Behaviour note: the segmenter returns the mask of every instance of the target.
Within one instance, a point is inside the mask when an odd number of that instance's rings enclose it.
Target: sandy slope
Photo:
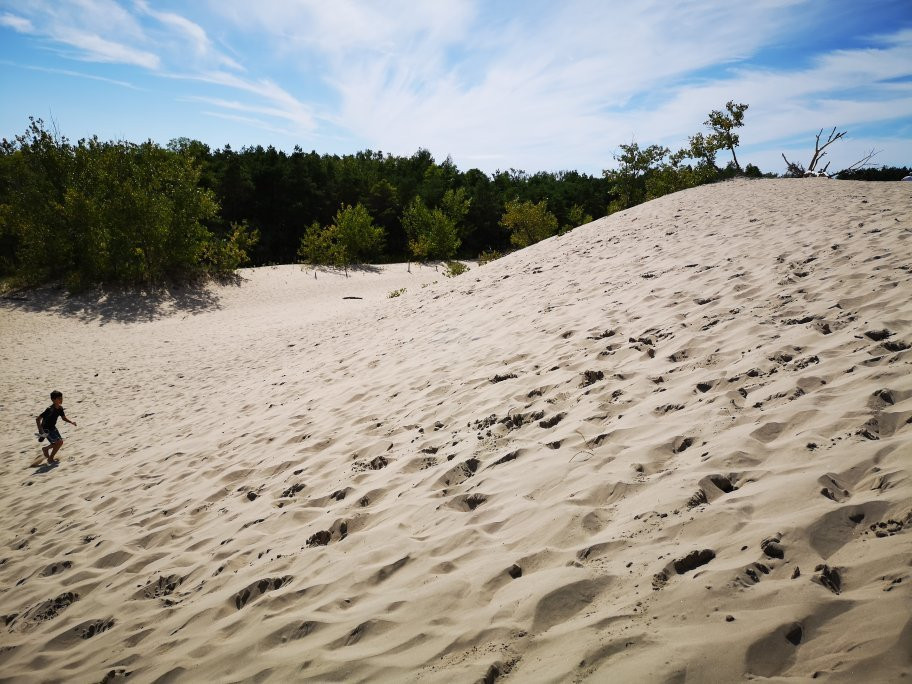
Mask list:
[[[286,267],[246,270],[243,283],[151,302],[122,297],[99,303],[44,295],[0,302],[0,496],[3,524],[0,562],[0,680],[172,680],[461,681],[735,681],[746,677],[793,681],[891,681],[912,675],[912,372],[912,188],[907,184],[779,180],[732,182],[679,193],[600,220],[449,281],[427,269],[392,267],[345,278]],[[64,426],[63,464],[41,473],[24,467],[37,453],[32,421],[53,385],[79,427]]]

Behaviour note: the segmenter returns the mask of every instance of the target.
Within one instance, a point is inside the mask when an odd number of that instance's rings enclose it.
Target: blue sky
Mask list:
[[[748,103],[738,159],[769,171],[784,172],[780,153],[807,163],[819,128],[848,130],[847,138],[830,147],[831,171],[845,166],[874,148],[878,164],[912,165],[912,0],[754,0],[750,3],[710,0],[667,1],[409,0],[197,0],[183,3],[151,0],[0,0],[0,137],[10,137],[25,130],[30,115],[54,121],[61,133],[73,139],[97,134],[101,139],[154,140],[163,144],[178,136],[200,139],[213,147],[259,145],[340,154],[366,149],[408,155],[423,147],[440,160],[450,155],[460,169],[578,170],[593,174],[611,166],[619,144],[633,141],[678,147],[701,128],[707,113],[731,100]]]

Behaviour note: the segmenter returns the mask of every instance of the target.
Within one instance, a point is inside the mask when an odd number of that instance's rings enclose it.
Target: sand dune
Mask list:
[[[888,682],[912,675],[912,187],[805,179],[730,182],[674,194],[590,224],[454,278],[401,264],[341,276],[289,266],[244,270],[242,283],[158,298],[66,299],[53,291],[0,300],[0,495],[3,525],[0,565],[0,681],[535,681],[701,682],[752,679]],[[59,467],[32,470],[34,419],[51,389],[61,389],[71,418]]]

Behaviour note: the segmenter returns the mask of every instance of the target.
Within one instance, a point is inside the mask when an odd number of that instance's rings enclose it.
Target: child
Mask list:
[[[66,422],[76,426],[76,423],[68,419],[65,415],[65,411],[62,406],[63,394],[56,390],[51,392],[50,397],[53,403],[36,418],[39,435],[45,432],[49,444],[41,449],[48,463],[56,463],[55,455],[63,445],[64,441],[56,427],[57,417],[61,418]]]

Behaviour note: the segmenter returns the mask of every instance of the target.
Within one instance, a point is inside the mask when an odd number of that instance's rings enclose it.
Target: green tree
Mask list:
[[[455,222],[445,211],[439,208],[429,209],[420,197],[416,196],[403,212],[402,224],[408,239],[409,252],[416,261],[448,259],[454,256],[460,245]]]
[[[587,224],[593,220],[592,216],[586,213],[582,205],[574,203],[571,207],[568,213],[568,223],[563,226],[560,231],[561,234],[568,232],[581,225]]]
[[[614,198],[610,203],[608,209],[609,214],[635,206],[647,200],[647,180],[659,167],[669,153],[669,148],[657,145],[651,145],[642,149],[635,141],[627,145],[620,145],[621,152],[614,157],[620,164],[618,170],[604,170],[604,177],[610,181],[610,191]]]
[[[464,188],[450,189],[444,193],[441,203],[441,208],[444,213],[457,227],[462,224],[468,212],[472,202]]]
[[[60,261],[65,260],[69,245],[62,209],[65,195],[73,173],[73,161],[72,148],[66,138],[59,138],[45,129],[43,120],[31,118],[27,130],[12,140],[4,139],[0,147],[3,175],[0,198],[0,233],[3,243],[10,246],[12,251],[4,256],[7,272],[26,282],[41,282],[62,276],[66,269]],[[45,256],[50,253],[60,254],[61,258],[49,263]]]
[[[457,239],[453,243],[452,249],[439,258],[447,259],[453,257],[461,245],[471,236],[472,228],[467,223],[466,218],[473,202],[465,188],[461,187],[454,189],[450,189],[445,192],[440,207],[446,217],[452,222]]]
[[[334,222],[330,229],[331,233],[338,242],[342,251],[342,257],[346,264],[354,264],[369,263],[378,260],[384,244],[384,230],[380,227],[375,225],[369,211],[360,202],[354,206],[349,205],[341,207],[335,217]]]
[[[717,171],[716,160],[716,156],[720,148],[720,140],[713,136],[705,136],[699,132],[689,138],[689,146],[672,156],[674,161],[682,160],[685,158],[690,158],[695,160],[698,166]]]
[[[513,245],[519,248],[523,248],[552,236],[557,232],[558,226],[557,218],[547,209],[547,200],[534,203],[528,200],[522,201],[515,199],[506,203],[505,210],[500,222],[510,233],[510,240]]]
[[[377,260],[383,247],[384,233],[382,228],[374,225],[371,216],[365,207],[359,203],[354,206],[349,205],[341,207],[336,214],[333,224],[322,228],[318,222],[311,223],[300,240],[297,254],[304,262],[315,267],[321,265],[344,268],[346,273],[349,265],[367,263]]]
[[[703,123],[714,132],[709,137],[709,144],[719,149],[727,149],[733,154],[733,161],[736,169],[739,174],[742,170],[736,156],[735,149],[739,144],[739,135],[733,130],[744,126],[744,113],[750,105],[728,101],[726,105],[726,113],[719,110],[712,110],[709,114],[709,118]]]
[[[246,222],[231,224],[229,233],[222,239],[210,239],[205,244],[202,257],[203,262],[209,266],[209,270],[217,275],[223,276],[231,273],[239,267],[249,261],[249,253],[259,240],[259,231],[255,229],[250,229]]]
[[[217,216],[218,206],[211,191],[200,187],[200,168],[193,155],[163,148],[153,143],[103,142],[94,137],[74,144],[45,130],[42,121],[33,119],[25,133],[0,145],[3,172],[10,174],[0,186],[0,214],[4,222],[0,233],[12,236],[16,251],[13,269],[25,282],[65,281],[72,289],[113,281],[136,285],[156,285],[235,268],[256,236],[240,225],[224,239],[217,237],[205,226]],[[217,252],[219,259],[206,259]]]
[[[336,226],[322,227],[318,222],[314,222],[307,229],[301,239],[297,255],[305,263],[314,267],[314,277],[317,277],[316,266],[324,266],[344,267],[345,263],[344,251],[338,239]]]
[[[372,185],[366,200],[366,205],[376,224],[384,229],[386,238],[392,238],[399,225],[400,203],[397,188],[385,179],[380,179]],[[387,247],[394,251],[402,251],[404,247],[400,240],[392,241]]]

